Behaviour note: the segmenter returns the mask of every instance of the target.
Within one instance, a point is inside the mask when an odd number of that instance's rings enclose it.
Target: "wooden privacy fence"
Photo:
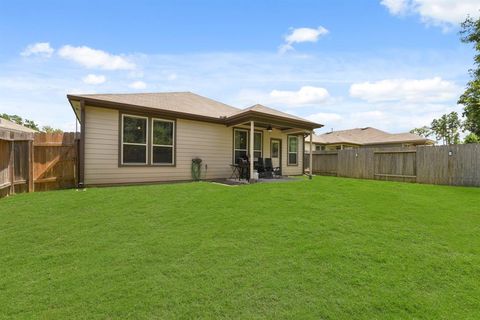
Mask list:
[[[424,183],[431,184],[474,186],[480,186],[480,144],[468,144],[464,145],[436,146],[421,146],[409,148],[365,148],[331,151],[314,151],[313,156],[312,173],[317,174],[356,178]]]
[[[31,168],[32,144],[32,140],[8,140],[0,139],[0,197],[15,193],[33,191],[33,181]]]
[[[69,188],[75,187],[77,180],[77,144],[76,135],[73,131],[68,133],[41,133],[35,134],[34,147],[34,159],[33,163],[34,183],[34,191],[40,191]]]
[[[58,133],[54,134],[44,133],[37,133],[28,139],[15,134],[15,139],[11,138],[7,139],[6,136],[0,136],[0,197],[16,193],[59,189],[75,187],[77,183],[77,168],[78,140],[75,133]]]

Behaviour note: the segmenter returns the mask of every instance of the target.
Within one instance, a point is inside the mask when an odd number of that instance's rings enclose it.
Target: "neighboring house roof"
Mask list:
[[[77,101],[84,100],[89,103],[122,105],[128,107],[154,109],[159,111],[168,112],[178,116],[186,115],[193,117],[197,117],[222,123],[230,123],[243,120],[247,117],[257,116],[275,118],[282,121],[288,121],[311,128],[318,128],[323,126],[323,125],[267,107],[258,104],[245,109],[241,109],[189,92],[166,92],[164,93],[146,93],[124,94],[98,94],[66,95],[70,101]],[[74,105],[74,109],[77,110]]]
[[[8,120],[1,118],[0,119],[0,129],[4,129],[9,131],[22,132],[29,133],[33,133],[37,132],[37,131],[24,126],[20,125]]]
[[[348,130],[334,131],[318,135],[314,135],[312,138],[312,142],[320,144],[343,144],[366,145],[380,144],[401,143],[433,143],[433,141],[412,133],[403,133],[393,134],[371,127],[367,127],[365,128],[357,128]],[[309,141],[309,137],[307,137],[305,141]]]

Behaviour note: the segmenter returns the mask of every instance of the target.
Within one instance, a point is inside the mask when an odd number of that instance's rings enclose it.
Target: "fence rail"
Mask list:
[[[31,162],[31,155],[32,141],[26,140],[21,140],[17,141],[11,140],[0,140],[0,197],[2,197],[10,194],[31,191],[33,183],[32,181]]]
[[[77,172],[76,167],[77,155],[77,151],[76,136],[74,132],[68,133],[59,133],[55,134],[39,133],[35,135],[34,146],[34,175],[35,191],[41,191],[68,188],[76,186]]]
[[[47,133],[36,133],[34,138],[20,135],[15,133],[15,135],[6,134],[0,135],[0,198],[4,196],[16,193],[58,189],[74,187],[77,182],[77,158],[78,140],[76,134],[72,132],[68,133],[49,134]]]
[[[467,144],[465,145],[437,146],[419,146],[415,148],[384,148],[380,149],[366,148],[339,150],[334,152],[324,151],[313,151],[312,173],[316,174],[367,179],[412,182],[431,184],[475,186],[480,186],[480,144]]]

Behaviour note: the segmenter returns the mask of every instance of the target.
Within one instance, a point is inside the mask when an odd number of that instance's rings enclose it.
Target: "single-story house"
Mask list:
[[[320,135],[313,134],[312,141],[314,151],[327,150],[336,150],[369,147],[383,148],[388,147],[405,147],[421,145],[433,145],[435,142],[431,140],[412,133],[401,133],[393,134],[371,127],[365,127],[346,130],[328,132]],[[310,142],[310,136],[308,136],[305,141]],[[307,153],[310,149],[307,143],[306,148]]]
[[[186,181],[192,179],[192,159],[201,158],[202,179],[216,179],[229,178],[232,174],[232,165],[240,158],[254,154],[252,158],[271,158],[274,166],[280,167],[282,175],[303,175],[304,137],[323,125],[258,104],[242,110],[190,92],[169,92],[162,93],[66,95],[81,126],[79,182],[83,185],[99,185],[126,184],[171,181]],[[250,161],[250,173],[253,178],[253,161]]]

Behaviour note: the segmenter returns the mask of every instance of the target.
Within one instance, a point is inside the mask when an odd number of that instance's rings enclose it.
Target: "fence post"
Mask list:
[[[313,173],[313,167],[312,169],[313,163],[313,151],[312,137],[314,133],[314,132],[312,129],[310,132],[309,149],[310,150],[309,155],[309,178],[311,181]]]
[[[11,182],[10,189],[10,194],[14,194],[15,192],[15,186],[14,184],[15,180],[15,176],[14,157],[14,142],[13,139],[10,143],[10,158],[9,162],[10,172],[10,184]]]
[[[33,142],[31,139],[28,143],[28,149],[29,155],[28,162],[29,160],[28,187],[28,192],[34,192],[34,151]]]

